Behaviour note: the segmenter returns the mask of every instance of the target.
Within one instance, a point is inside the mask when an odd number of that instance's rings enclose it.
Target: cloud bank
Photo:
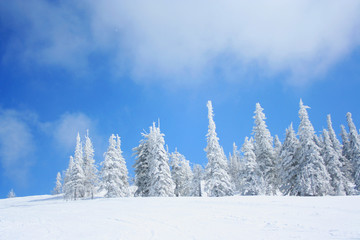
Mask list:
[[[85,135],[87,130],[91,131],[90,134],[93,135],[92,131],[94,131],[95,127],[95,123],[86,115],[82,113],[65,113],[56,121],[48,125],[48,129],[52,130],[52,134],[56,142],[60,149],[65,149],[68,153],[75,149],[77,132],[79,132],[82,138]]]
[[[138,83],[158,81],[168,84],[190,85],[202,83],[208,79],[231,76],[238,81],[257,72],[269,75],[286,74],[294,83],[301,83],[314,79],[320,74],[326,73],[331,67],[357,48],[360,43],[360,2],[355,0],[343,1],[329,0],[312,1],[308,0],[283,1],[238,1],[232,0],[218,1],[206,0],[188,1],[167,1],[163,0],[147,1],[142,0],[124,1],[113,0],[97,1],[57,1],[50,3],[44,0],[33,0],[25,1],[16,0],[0,4],[1,21],[15,28],[18,33],[11,36],[2,60],[7,61],[15,55],[22,59],[34,60],[39,63],[60,66],[72,72],[91,72],[93,56],[106,56],[109,70],[114,77],[127,71]]]
[[[89,129],[91,138],[96,140],[97,146],[99,141],[100,137],[96,135],[96,122],[83,113],[66,113],[62,115],[56,120],[52,122],[41,122],[37,117],[36,113],[28,111],[20,111],[12,109],[6,109],[0,108],[0,165],[3,170],[3,175],[14,183],[19,185],[26,186],[28,182],[31,168],[36,162],[35,152],[40,149],[45,147],[44,142],[40,146],[38,141],[35,141],[35,137],[45,133],[49,140],[53,140],[49,142],[55,143],[55,148],[64,151],[68,154],[74,151],[77,133],[79,132],[82,138]],[[51,148],[54,148],[53,144]]]
[[[10,110],[6,110],[0,109],[0,162],[4,171],[4,175],[10,179],[15,183],[25,185],[28,178],[29,169],[34,162],[32,156],[34,152],[35,148],[33,136],[29,123],[32,122],[32,118],[31,114]]]

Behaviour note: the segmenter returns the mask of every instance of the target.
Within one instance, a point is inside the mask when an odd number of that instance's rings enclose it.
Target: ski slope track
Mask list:
[[[64,201],[61,196],[55,196],[43,195],[0,200],[0,239],[119,239],[129,240],[134,239],[262,239],[360,239],[360,196],[342,197],[295,197],[273,196],[258,196],[248,197],[240,196],[217,198],[118,198],[112,199],[98,198],[91,200]]]

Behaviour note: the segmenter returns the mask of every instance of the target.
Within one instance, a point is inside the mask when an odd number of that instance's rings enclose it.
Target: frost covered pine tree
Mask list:
[[[101,163],[102,167],[100,174],[101,174],[101,189],[106,190],[105,197],[109,198],[114,197],[125,197],[129,196],[128,172],[126,167],[125,160],[122,155],[120,136],[115,137],[113,133],[109,139],[109,146],[105,155],[105,160]]]
[[[254,119],[255,125],[253,129],[254,139],[254,145],[256,160],[260,167],[260,169],[263,173],[265,184],[265,195],[275,195],[278,188],[278,177],[275,156],[275,152],[273,148],[273,144],[271,135],[269,131],[265,122],[266,117],[263,111],[264,109],[257,102]]]
[[[282,146],[282,144],[280,140],[279,139],[278,135],[275,135],[274,140],[274,161],[276,176],[276,183],[277,189],[279,189],[281,184],[281,180],[279,175],[281,170],[280,159],[280,153]]]
[[[349,162],[351,165],[350,158],[350,146],[349,137],[344,125],[341,125],[341,131],[340,135],[342,140],[342,156],[344,156]],[[352,170],[352,167],[351,168]]]
[[[322,151],[322,155],[328,171],[331,178],[330,183],[332,187],[333,192],[331,193],[334,195],[346,195],[347,193],[351,194],[353,191],[354,185],[346,178],[341,170],[342,165],[340,161],[340,155],[338,151],[334,147],[329,135],[328,131],[324,129],[323,131],[324,141],[324,146]]]
[[[228,171],[231,178],[232,183],[234,187],[234,191],[239,192],[242,184],[241,181],[242,180],[241,177],[243,169],[243,168],[241,160],[240,153],[234,141],[233,146],[233,151],[232,155],[230,152],[229,157],[229,162],[228,167],[229,171]]]
[[[331,145],[335,151],[336,149],[336,151],[341,154],[341,145],[339,141],[336,136],[336,134],[333,128],[331,119],[331,115],[329,113],[327,116],[327,122],[328,132],[331,143]],[[324,139],[325,141],[325,137],[324,135]]]
[[[247,136],[244,143],[242,147],[243,157],[244,155],[245,168],[243,178],[242,194],[245,195],[261,195],[265,193],[265,184],[262,171],[261,171],[259,166],[256,160],[256,156],[254,152],[254,147],[252,139],[249,140]]]
[[[66,178],[66,183],[64,187],[64,197],[65,199],[76,200],[80,198],[84,197],[84,183],[85,177],[83,169],[83,155],[82,144],[81,142],[79,132],[76,139],[76,146],[75,151],[74,158],[71,157],[70,160],[68,172]]]
[[[314,141],[317,146],[321,149],[324,147],[324,143],[323,138],[321,135],[318,135],[314,134]]]
[[[9,198],[15,198],[16,196],[16,195],[13,189],[11,189],[7,196]]]
[[[227,161],[226,157],[218,141],[219,140],[216,133],[216,128],[215,123],[213,119],[213,110],[211,101],[208,101],[207,105],[208,109],[208,113],[209,125],[207,136],[207,146],[205,150],[207,154],[208,163],[205,172],[206,170],[205,188],[209,196],[215,197],[228,196],[233,195],[231,180],[228,174],[228,170]]]
[[[202,195],[202,187],[201,182],[203,179],[203,169],[200,164],[195,164],[193,168],[193,176],[191,184],[191,196],[201,197]]]
[[[63,186],[64,199],[68,199],[66,200],[72,199],[73,194],[73,190],[72,186],[71,177],[72,169],[74,165],[74,161],[72,156],[70,156],[70,158],[68,168],[65,173],[64,181]]]
[[[191,190],[191,184],[193,175],[189,164],[189,161],[185,159],[185,156],[181,154],[175,148],[175,152],[173,152],[170,156],[170,161],[171,173],[172,179],[175,185],[175,189],[174,192],[175,196],[179,197],[180,196],[190,196]]]
[[[54,189],[53,190],[53,194],[56,195],[62,193],[62,180],[60,172],[58,172],[57,175],[56,180],[56,184]]]
[[[344,176],[346,177],[348,184],[353,185],[354,179],[353,181],[352,172],[352,165],[350,161],[347,157],[343,155],[342,147],[340,142],[337,137],[332,125],[331,116],[329,113],[327,116],[327,123],[329,135],[333,149],[336,151],[340,161],[341,165],[341,170]],[[346,194],[350,195],[354,194],[354,190],[353,187],[349,187],[351,188],[345,188]],[[349,143],[348,142],[347,134],[345,129],[343,125],[340,127],[345,131],[345,135],[344,137],[346,138],[345,143],[346,141],[345,145]]]
[[[343,161],[342,160],[343,165],[343,169],[342,170],[345,174],[349,181],[354,182],[354,170],[353,166],[351,162],[351,158],[349,137],[344,125],[341,125],[341,131],[340,135],[342,140],[342,144],[341,153]]]
[[[134,165],[135,179],[135,184],[137,187],[137,189],[135,193],[135,196],[140,196],[145,197],[149,196],[150,181],[149,170],[149,164],[148,157],[150,153],[149,150],[149,134],[143,133],[142,134],[143,138],[140,142],[139,146],[138,146],[134,148],[133,147],[134,155],[136,155],[136,160]]]
[[[349,129],[349,135],[348,133],[349,143],[349,157],[354,169],[354,182],[356,187],[355,187],[357,191],[360,191],[360,139],[356,128],[354,123],[353,122],[351,113],[348,112],[346,116]]]
[[[87,133],[85,137],[84,151],[83,154],[83,160],[84,182],[84,197],[89,197],[93,198],[96,193],[98,182],[98,180],[97,169],[95,165],[94,154],[94,149],[91,140],[89,136],[89,132],[87,129]]]
[[[150,132],[148,136],[149,152],[148,156],[147,156],[149,167],[150,186],[149,187],[149,196],[158,197],[173,197],[174,193],[175,185],[171,177],[170,168],[168,163],[169,159],[168,154],[164,147],[165,142],[164,139],[164,134],[160,132],[160,127],[156,127],[154,122],[152,127],[150,127]]]
[[[130,192],[129,186],[128,175],[128,168],[127,170],[126,162],[122,154],[123,153],[121,149],[121,139],[119,135],[116,135],[116,150],[118,157],[118,158],[120,161],[120,177],[122,184],[122,188],[123,196],[129,196]]]
[[[280,167],[279,176],[281,183],[280,188],[281,192],[285,195],[296,195],[296,192],[294,192],[294,188],[296,185],[296,179],[298,171],[299,165],[298,159],[295,156],[299,143],[297,137],[296,139],[296,135],[292,123],[286,130],[286,136],[283,144],[281,148],[279,156],[280,162]]]
[[[76,199],[84,197],[85,193],[84,185],[85,179],[85,177],[83,169],[84,164],[83,159],[83,150],[81,141],[79,133],[78,133],[77,137],[76,146],[74,157],[74,167],[73,165],[71,176],[71,180],[73,184],[74,194],[73,199],[76,200]]]
[[[315,132],[313,127],[309,119],[307,111],[308,106],[303,105],[302,99],[300,102],[300,108],[299,112],[300,122],[298,133],[299,137],[299,146],[298,150],[296,154],[297,161],[299,162],[298,175],[297,173],[296,184],[294,190],[296,194],[294,195],[305,196],[322,196],[331,193],[330,177],[328,173],[323,159],[320,154],[321,149],[317,145],[314,140],[315,136]]]
[[[274,143],[275,158],[276,160],[280,157],[279,156],[281,149],[282,145],[277,134],[276,136],[275,134]]]

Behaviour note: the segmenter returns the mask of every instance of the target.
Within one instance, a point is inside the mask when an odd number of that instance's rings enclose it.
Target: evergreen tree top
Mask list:
[[[208,117],[209,123],[208,132],[207,136],[211,138],[217,139],[216,128],[216,127],[215,123],[213,119],[214,115],[213,111],[212,102],[210,100],[207,102],[208,112]]]
[[[333,128],[331,119],[331,115],[329,113],[327,116],[327,122],[329,138],[330,138],[332,146],[336,151],[341,151],[341,145],[339,141],[336,136],[336,134]]]
[[[304,139],[311,139],[314,137],[315,133],[314,129],[309,119],[309,117],[306,109],[311,108],[303,104],[302,100],[300,98],[300,106],[299,113],[300,123],[299,127],[298,134],[300,138],[300,141],[305,142],[307,141]]]
[[[349,133],[354,135],[357,136],[358,136],[358,134],[354,123],[352,119],[352,115],[349,111],[346,115],[348,125],[349,129]]]
[[[340,133],[342,140],[343,144],[344,144],[349,141],[348,136],[348,134],[346,130],[344,125],[339,126],[341,127],[341,133]]]
[[[265,143],[267,140],[272,146],[272,138],[269,130],[268,129],[266,124],[265,121],[266,118],[264,113],[263,112],[264,109],[260,106],[260,103],[256,103],[256,110],[254,111],[255,115],[253,116],[255,125],[254,124],[253,131],[254,137],[255,142],[260,142],[266,139]]]
[[[94,156],[94,150],[91,140],[89,136],[89,131],[87,128],[87,133],[85,137],[84,154],[89,158],[93,158]]]
[[[264,109],[261,107],[260,103],[256,103],[256,107],[255,112],[254,110],[255,116],[253,118],[256,120],[265,120],[266,118],[264,113],[263,112]]]
[[[279,139],[278,135],[275,135],[274,144],[275,148],[281,148],[281,143]]]

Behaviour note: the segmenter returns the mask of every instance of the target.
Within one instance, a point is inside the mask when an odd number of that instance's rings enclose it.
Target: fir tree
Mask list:
[[[275,186],[277,186],[277,190],[279,188],[281,184],[281,180],[279,175],[281,170],[280,159],[280,153],[282,146],[282,144],[279,139],[278,135],[275,135],[274,142],[274,155],[275,153],[274,161],[276,176],[275,182]]]
[[[168,162],[169,161],[168,154],[164,147],[165,142],[163,137],[165,136],[160,132],[160,128],[155,126],[154,122],[152,127],[150,127],[150,131],[148,140],[149,148],[149,154],[147,157],[149,165],[150,186],[149,191],[149,196],[168,197],[173,197],[174,193],[175,185],[171,177],[170,168]]]
[[[119,163],[120,167],[120,177],[122,185],[122,190],[123,196],[128,196],[130,192],[129,187],[128,174],[128,170],[126,164],[126,162],[122,154],[123,153],[121,149],[121,140],[119,135],[116,135],[116,150],[120,164]]]
[[[85,178],[82,166],[82,161],[79,159],[75,158],[74,165],[72,169],[71,176],[71,186],[73,190],[73,195],[71,198],[72,200],[76,200],[80,198],[84,197],[84,178]]]
[[[341,156],[341,145],[339,140],[337,139],[336,134],[333,128],[331,119],[331,115],[329,113],[327,116],[327,122],[328,132],[331,143],[332,148],[338,152]],[[324,139],[325,141],[325,137],[324,135]]]
[[[66,182],[64,185],[64,197],[65,199],[76,200],[80,198],[84,197],[84,183],[85,177],[83,169],[83,153],[82,146],[79,133],[78,134],[76,140],[76,144],[74,158],[70,157],[69,167],[67,171],[66,178]]]
[[[299,146],[298,150],[296,154],[297,161],[299,162],[299,168],[296,181],[296,185],[294,189],[296,195],[305,196],[320,196],[329,194],[331,191],[330,181],[330,177],[325,166],[323,159],[320,154],[320,150],[319,146],[315,142],[315,134],[314,129],[309,119],[307,111],[308,106],[303,105],[302,100],[300,100],[300,106],[299,115],[301,122],[300,122],[298,134],[299,134]]]
[[[175,185],[175,191],[174,189],[175,196],[179,197],[180,196],[190,196],[192,176],[192,172],[189,163],[189,161],[185,159],[185,156],[179,153],[176,148],[174,153],[170,154],[170,159],[171,175]]]
[[[206,167],[206,177],[205,188],[209,196],[214,196],[216,197],[233,195],[231,180],[228,174],[227,169],[227,161],[224,153],[222,149],[219,144],[218,139],[216,132],[216,128],[215,123],[213,119],[213,113],[212,104],[209,100],[207,104],[208,109],[209,127],[207,137],[207,146],[205,150],[207,154],[208,163]]]
[[[243,170],[242,167],[243,167],[242,164],[240,154],[234,141],[233,146],[233,154],[229,154],[229,163],[228,165],[229,171],[228,171],[231,178],[232,183],[236,192],[239,192],[242,184],[241,181],[242,180],[240,176],[241,176]]]
[[[149,134],[143,133],[142,134],[143,138],[140,142],[139,146],[133,148],[134,153],[136,156],[136,160],[134,165],[135,179],[135,184],[137,187],[137,189],[135,193],[135,196],[141,196],[145,197],[149,196],[150,181],[149,168],[149,164],[148,157],[150,153],[148,138],[149,138]]]
[[[299,165],[298,159],[294,156],[298,148],[299,143],[292,125],[292,122],[288,129],[286,129],[286,137],[283,144],[279,154],[280,162],[280,169],[279,173],[281,182],[281,186],[280,188],[281,192],[285,195],[295,195],[297,194],[294,189],[296,185],[296,181]]]
[[[352,165],[349,159],[345,156],[343,154],[342,146],[340,142],[336,136],[335,132],[333,128],[330,114],[328,114],[327,117],[327,123],[329,135],[333,149],[337,152],[338,157],[341,164],[341,170],[348,183],[346,186],[348,186],[349,183],[351,187],[345,187],[346,195],[350,195],[354,194],[353,183],[354,181],[352,175]],[[344,144],[348,144],[347,133],[343,125],[342,126],[342,131],[344,130],[345,131],[344,136],[346,138],[345,142],[347,142],[347,143]]]
[[[102,187],[100,187],[106,191],[105,197],[125,197],[129,196],[128,172],[126,166],[125,161],[122,155],[120,138],[118,135],[115,140],[115,137],[113,133],[109,139],[109,146],[107,151],[105,154],[105,160],[101,163],[102,167],[101,171],[102,183]]]
[[[346,159],[350,161],[351,155],[350,151],[350,147],[349,136],[346,130],[344,125],[341,125],[341,131],[340,135],[342,140],[342,154]]]
[[[344,194],[349,193],[353,192],[354,185],[350,183],[346,177],[343,174],[341,170],[340,154],[339,153],[334,147],[329,135],[328,131],[324,129],[323,131],[324,141],[324,145],[323,152],[322,154],[328,171],[331,178],[330,182],[333,189],[333,194],[336,195],[346,195]]]
[[[354,169],[354,182],[356,186],[356,190],[360,191],[360,141],[358,133],[354,123],[353,122],[352,118],[351,113],[348,112],[346,116],[349,129],[349,135],[348,133],[349,141],[349,157]]]
[[[72,199],[73,194],[73,190],[72,186],[71,177],[72,169],[74,165],[74,161],[72,156],[70,156],[70,158],[68,168],[65,173],[63,188],[64,198],[68,200],[71,199]]]
[[[9,198],[15,198],[16,196],[16,195],[13,189],[11,189],[7,196]]]
[[[74,165],[72,169],[71,178],[71,179],[73,186],[74,192],[73,199],[76,200],[76,199],[84,197],[85,193],[84,185],[85,179],[85,177],[83,169],[84,164],[83,159],[83,151],[79,133],[78,132],[74,157]]]
[[[248,139],[248,137],[246,137],[244,143],[242,147],[242,151],[244,156],[245,168],[243,179],[243,183],[242,192],[243,195],[261,195],[265,193],[265,184],[262,171],[261,171],[259,166],[256,160],[256,156],[254,152],[254,148],[253,141]]]
[[[279,156],[281,149],[282,145],[277,134],[276,136],[275,134],[274,143],[275,158],[276,160],[280,157]]]
[[[93,198],[97,188],[98,182],[97,169],[95,165],[94,154],[94,149],[91,140],[89,136],[89,132],[87,130],[87,134],[85,137],[84,153],[83,158],[84,181],[84,196]]]
[[[202,195],[202,189],[201,182],[203,179],[203,169],[200,164],[195,164],[193,168],[193,176],[191,186],[191,196],[201,197]]]
[[[345,174],[349,181],[354,182],[354,169],[351,160],[351,155],[349,138],[348,133],[347,133],[344,125],[341,125],[341,131],[342,147],[341,151],[342,161],[342,170]]]
[[[277,178],[278,178],[277,174],[277,170],[275,158],[275,153],[273,147],[272,138],[265,122],[266,118],[262,108],[259,103],[257,103],[254,117],[255,121],[255,125],[253,129],[254,139],[255,140],[254,145],[255,150],[256,160],[260,167],[260,169],[263,173],[264,178],[266,187],[265,192],[268,195],[272,194],[276,194],[278,186]]]
[[[324,147],[324,143],[323,138],[321,135],[318,135],[314,134],[314,141],[317,146],[321,149]]]
[[[56,185],[54,189],[53,190],[53,194],[56,195],[62,193],[62,186],[61,182],[62,180],[60,172],[57,173],[56,181]]]

